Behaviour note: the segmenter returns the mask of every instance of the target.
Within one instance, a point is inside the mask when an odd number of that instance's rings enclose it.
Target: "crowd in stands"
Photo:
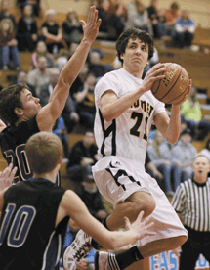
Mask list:
[[[81,40],[82,28],[78,20],[78,16],[76,10],[68,10],[66,17],[63,22],[56,22],[56,10],[48,9],[42,17],[43,22],[39,28],[37,24],[36,16],[41,16],[41,9],[39,1],[35,0],[19,0],[18,2],[21,12],[21,17],[17,20],[10,12],[10,4],[8,0],[2,0],[1,4],[0,19],[0,68],[5,70],[9,68],[20,69],[19,51],[23,52],[26,51],[37,53],[33,55],[32,64],[33,68],[38,66],[38,55],[44,54],[48,59],[48,67],[53,67],[53,57],[57,57],[63,50],[70,56],[71,46],[76,47]],[[174,45],[183,48],[189,48],[192,43],[195,26],[194,20],[190,16],[187,10],[180,10],[180,5],[176,2],[172,2],[167,10],[161,10],[158,6],[158,0],[152,0],[147,8],[142,0],[132,0],[126,7],[121,0],[95,0],[91,2],[97,7],[99,13],[99,17],[103,19],[100,28],[100,33],[104,33],[107,40],[116,40],[122,31],[130,27],[136,27],[146,31],[156,39],[161,39],[166,37],[170,37]],[[97,76],[102,76],[104,71],[97,68],[95,71]],[[45,45],[48,51],[43,51]]]

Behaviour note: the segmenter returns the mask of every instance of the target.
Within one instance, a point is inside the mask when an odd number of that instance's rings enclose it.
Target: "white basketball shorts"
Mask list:
[[[155,224],[151,230],[157,233],[153,236],[147,237],[141,241],[141,245],[157,240],[167,238],[176,237],[182,235],[187,235],[187,232],[174,209],[162,190],[160,188],[156,180],[146,173],[144,165],[141,164],[137,161],[122,157],[109,156],[111,157],[105,157],[99,160],[92,168],[95,181],[99,190],[105,199],[109,201],[115,205],[117,202],[124,201],[133,193],[142,191],[151,194],[157,205],[151,215],[151,217]]]

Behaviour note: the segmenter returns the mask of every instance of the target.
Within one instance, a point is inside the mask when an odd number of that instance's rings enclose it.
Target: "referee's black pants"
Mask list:
[[[180,258],[180,266],[179,270],[194,270],[196,262],[201,252],[208,262],[210,262],[210,232],[202,232],[196,231],[190,228],[185,226],[185,227],[188,231],[188,239],[186,243],[182,246],[182,250]]]

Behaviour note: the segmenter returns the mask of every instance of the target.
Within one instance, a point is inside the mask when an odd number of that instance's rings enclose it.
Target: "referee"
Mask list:
[[[172,201],[172,205],[176,211],[180,214],[180,217],[185,227],[188,231],[188,241],[182,246],[182,250],[180,258],[180,270],[193,270],[200,253],[202,253],[208,262],[210,262],[210,178],[207,177],[208,173],[210,170],[210,162],[208,158],[203,156],[198,156],[194,159],[193,166],[192,164],[194,173],[192,179],[189,179],[181,184],[177,189],[174,196]]]

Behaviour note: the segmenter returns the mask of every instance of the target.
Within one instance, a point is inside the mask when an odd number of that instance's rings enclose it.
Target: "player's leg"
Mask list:
[[[125,202],[119,203],[115,205],[115,208],[111,214],[107,217],[105,221],[106,223],[106,228],[107,228],[111,231],[117,230],[125,225],[124,218],[125,216],[129,218],[131,222],[134,222],[137,218],[139,214],[143,209],[145,213],[143,217],[147,217],[150,213],[151,214],[155,207],[155,202],[151,195],[145,192],[134,192],[130,197],[125,200]]]

